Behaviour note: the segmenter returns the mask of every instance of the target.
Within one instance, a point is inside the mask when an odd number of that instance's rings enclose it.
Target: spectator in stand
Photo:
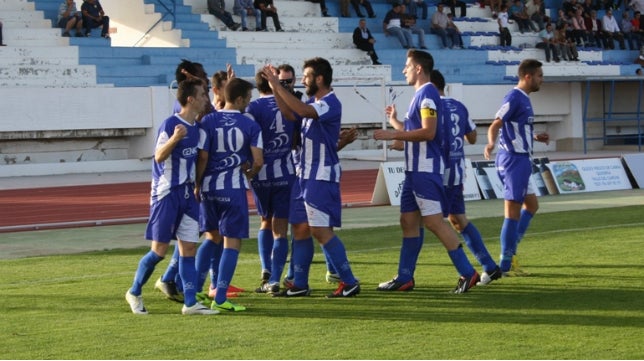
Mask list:
[[[522,34],[530,29],[534,32],[539,32],[535,26],[529,19],[524,6],[521,0],[514,0],[513,5],[508,9],[509,18],[513,20],[518,24],[519,30]]]
[[[575,15],[571,19],[572,26],[573,36],[576,40],[577,46],[583,46],[588,43],[589,38],[588,36],[588,32],[585,25],[585,21],[583,15],[583,8],[579,5],[575,11]]]
[[[322,16],[325,17],[330,17],[330,15],[328,13],[328,9],[327,9],[325,0],[306,0],[314,3],[319,3]],[[347,10],[347,17],[349,16]]]
[[[207,0],[207,5],[209,13],[216,17],[218,19],[222,21],[226,26],[228,28],[235,31],[242,25],[233,21],[231,13],[225,10],[225,0]]]
[[[607,43],[602,31],[602,26],[601,22],[597,17],[597,10],[591,10],[589,17],[585,19],[586,23],[586,28],[588,32],[589,42],[595,46],[599,47],[608,48]]]
[[[382,64],[378,61],[378,57],[375,51],[374,46],[376,41],[373,37],[369,29],[367,28],[365,19],[361,18],[359,21],[359,25],[354,29],[353,36],[353,42],[358,49],[368,52],[367,53],[370,57],[372,61],[373,65],[380,65]]]
[[[641,15],[640,11],[635,11],[634,14],[633,18],[631,21],[633,27],[633,31],[637,32],[639,35],[640,40],[644,40],[644,23],[643,25],[640,19]]]
[[[562,7],[561,9],[563,10],[567,17],[572,17],[578,5],[576,0],[567,0],[562,3]]]
[[[621,31],[616,20],[613,16],[611,9],[608,9],[602,19],[602,29],[609,49],[614,49],[615,47],[614,40],[618,40],[617,41],[621,50],[625,50],[624,37]]]
[[[542,49],[545,51],[546,61],[548,64],[551,60],[551,55],[555,62],[560,62],[559,54],[557,48],[558,48],[555,39],[555,35],[552,23],[547,23],[544,29],[540,32],[539,36],[541,41],[536,44],[536,48]]]
[[[396,1],[392,4],[392,8],[385,16],[383,23],[383,31],[385,36],[394,35],[397,37],[400,43],[403,48],[408,49],[413,47],[413,42],[412,33],[407,29],[402,28],[402,10],[403,8],[401,3]]]
[[[402,14],[402,28],[409,30],[413,34],[418,34],[418,44],[421,49],[427,49],[425,42],[425,33],[421,26],[417,26],[417,17],[413,15],[407,14]]]
[[[0,46],[5,46],[7,45],[3,43],[3,35],[2,31],[3,27],[3,24],[0,20]]]
[[[459,35],[455,29],[448,27],[449,18],[444,12],[444,4],[440,2],[437,6],[437,11],[432,15],[431,24],[431,31],[435,34],[441,39],[442,45],[442,49],[451,48],[459,44]],[[451,39],[451,45],[448,41],[448,37]]]
[[[84,37],[85,35],[83,31],[82,13],[78,11],[78,9],[74,0],[65,0],[60,4],[58,12],[57,27],[64,29],[62,36],[67,37],[71,37],[70,32],[72,28],[76,28],[76,37]]]
[[[593,0],[584,0],[583,4],[581,4],[583,10],[583,14],[584,18],[589,18],[592,10],[599,10]]]
[[[405,0],[405,5],[407,9],[407,13],[414,16],[419,17],[418,12],[419,7],[422,11],[421,13],[421,17],[423,20],[427,19],[428,13],[428,5],[425,0]]]
[[[105,13],[101,5],[98,0],[85,0],[81,7],[83,25],[85,29],[85,35],[89,37],[91,33],[91,29],[101,26],[101,35],[103,38],[110,39],[109,32],[109,17],[105,15]]]
[[[340,10],[341,17],[346,18],[351,17],[349,8],[350,0],[339,0]]]
[[[557,19],[555,23],[555,29],[561,28],[565,29],[569,29],[570,33],[566,33],[566,37],[568,38],[572,38],[572,28],[567,28],[566,25],[567,24],[571,23],[572,21],[568,16],[563,9],[559,9],[558,12]]]
[[[640,13],[644,12],[644,0],[631,0],[627,5],[635,11]]]
[[[575,42],[571,39],[566,36],[567,32],[566,27],[569,27],[570,25],[565,23],[558,27],[555,31],[555,41],[557,45],[561,58],[566,61],[578,61],[578,54]]]
[[[233,8],[233,13],[241,17],[241,23],[242,31],[248,31],[247,20],[247,16],[255,16],[255,29],[261,29],[261,24],[260,17],[261,15],[259,9],[254,8],[253,0],[235,0]]]
[[[624,11],[622,14],[621,30],[624,35],[624,38],[628,43],[629,50],[636,50],[640,48],[642,44],[641,38],[639,33],[639,29],[635,29],[631,20],[630,20],[628,11]]]
[[[547,16],[545,14],[545,8],[543,4],[542,0],[528,0],[525,5],[526,12],[530,21],[536,22],[539,31],[541,31],[545,28],[545,24]]]
[[[450,14],[446,15],[448,16],[448,21],[447,28],[449,29],[453,29],[449,31],[454,31],[456,34],[453,39],[457,39],[458,41],[457,42],[453,44],[453,48],[456,49],[460,49],[464,48],[464,44],[462,38],[461,32],[460,30],[454,22],[453,20],[454,16],[451,12]]]
[[[507,5],[503,2],[500,7],[500,10],[498,14],[497,23],[499,24],[500,42],[500,46],[504,47],[505,46],[511,46],[512,39],[511,34],[508,27],[508,23],[509,17]]]
[[[360,8],[360,6],[364,7],[364,8],[367,12],[368,17],[371,18],[375,18],[376,16],[373,9],[370,1],[368,0],[351,0],[351,3],[358,17],[364,18],[363,17],[365,16],[361,13]]]
[[[500,0],[489,0],[490,8],[490,9],[492,13],[492,18],[496,20],[498,17],[498,12],[500,12],[501,7],[504,3],[504,1]],[[484,1],[481,1],[482,4],[484,4]]]
[[[274,5],[273,0],[255,0],[254,3],[255,8],[260,10],[261,14],[261,31],[267,31],[266,23],[266,19],[269,15],[272,18],[275,29],[275,31],[279,32],[283,32],[279,20],[277,9]]]
[[[443,0],[442,2],[444,5],[449,7],[450,9],[451,14],[455,16],[455,10],[457,6],[460,7],[460,16],[461,18],[466,17],[467,7],[466,3],[462,1],[458,0]]]

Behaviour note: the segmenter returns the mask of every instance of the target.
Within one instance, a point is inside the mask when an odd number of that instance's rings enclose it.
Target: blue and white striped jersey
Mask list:
[[[341,124],[342,106],[335,94],[331,91],[321,99],[317,101],[312,97],[306,102],[316,109],[318,116],[317,120],[310,118],[303,118],[301,127],[302,149],[300,157],[301,172],[300,176],[304,179],[311,179],[327,181],[339,183],[341,172],[340,161],[337,153],[337,149]]]
[[[497,112],[495,118],[500,118],[503,124],[499,132],[499,148],[511,153],[532,154],[533,142],[533,132],[534,112],[528,95],[520,89],[515,87],[504,98],[502,106]]]
[[[450,97],[441,97],[443,107],[446,131],[451,133],[451,141],[447,163],[443,179],[445,186],[457,186],[463,184],[465,175],[464,142],[465,142],[464,135],[476,130],[476,125],[470,117],[467,109],[463,103]]]
[[[183,124],[187,130],[187,135],[175,146],[170,155],[165,161],[158,163],[153,159],[152,170],[151,195],[151,203],[159,200],[166,196],[173,188],[180,186],[186,183],[194,183],[196,170],[197,147],[199,139],[199,129],[197,124],[191,124],[175,114],[164,121],[158,129],[155,151],[166,144],[173,134],[176,125]]]
[[[200,135],[198,148],[208,152],[209,156],[201,188],[203,192],[226,189],[250,189],[247,179],[241,168],[242,164],[252,161],[251,147],[263,148],[261,128],[258,124],[248,117],[235,110],[220,110],[205,116],[200,123]]]

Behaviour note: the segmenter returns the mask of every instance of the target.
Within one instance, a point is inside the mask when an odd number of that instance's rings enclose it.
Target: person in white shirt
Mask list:
[[[629,7],[630,7],[635,11],[639,11],[640,13],[644,13],[644,0],[631,0],[629,3]]]
[[[606,38],[607,44],[609,49],[614,49],[615,47],[613,40],[617,40],[619,44],[621,50],[625,50],[624,36],[616,20],[613,16],[611,9],[608,9],[602,19],[602,27],[603,33]]]

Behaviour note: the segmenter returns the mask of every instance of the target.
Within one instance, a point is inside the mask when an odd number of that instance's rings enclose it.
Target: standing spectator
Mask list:
[[[546,20],[545,9],[542,0],[528,0],[525,5],[526,12],[530,21],[536,22],[539,32],[545,28],[545,18]]]
[[[454,28],[449,28],[448,26],[449,20],[448,16],[444,13],[444,4],[440,2],[437,6],[437,11],[432,15],[431,24],[431,30],[434,34],[438,35],[441,40],[442,44],[442,49],[451,48],[455,46],[459,45],[459,35]],[[451,41],[451,45],[448,41],[448,35]]]
[[[508,14],[509,12],[509,18],[515,21],[518,25],[519,29],[522,34],[529,29],[535,32],[538,32],[535,26],[529,19],[524,6],[521,0],[514,0],[513,5],[509,9]]]
[[[351,0],[351,3],[358,17],[364,17],[360,10],[360,6],[364,7],[367,12],[368,17],[371,18],[375,18],[376,16],[373,9],[370,1],[368,0]]]
[[[156,266],[165,256],[171,240],[176,239],[180,248],[179,269],[183,285],[184,298],[182,314],[187,315],[201,314],[205,315],[218,313],[197,302],[196,293],[197,274],[195,264],[196,245],[199,240],[199,229],[198,224],[199,212],[197,200],[194,194],[194,188],[199,130],[196,117],[204,108],[208,100],[202,80],[197,78],[180,81],[177,96],[182,108],[180,112],[165,120],[161,125],[158,132],[153,161],[150,206],[150,216],[144,237],[151,241],[150,251],[143,256],[139,262],[132,284],[125,294],[125,298],[134,314],[148,314],[141,295],[143,287],[153,273]]]
[[[3,34],[2,30],[3,28],[3,24],[0,20],[0,46],[5,46],[7,45],[3,43]]]
[[[83,26],[82,13],[78,11],[76,4],[73,0],[66,0],[59,5],[57,27],[64,29],[62,36],[67,37],[71,36],[69,31],[73,28],[77,29],[76,30],[76,37],[84,37]]]
[[[509,16],[507,10],[507,6],[504,2],[500,8],[498,15],[497,22],[499,26],[500,46],[504,47],[505,46],[511,46],[512,39],[511,34],[508,27]]]
[[[498,174],[503,184],[504,206],[504,221],[500,232],[501,248],[501,255],[499,265],[504,276],[520,275],[525,273],[520,271],[516,257],[518,244],[528,228],[531,220],[538,210],[538,200],[530,184],[532,164],[533,141],[549,143],[548,133],[534,134],[533,125],[534,113],[529,96],[533,92],[538,91],[543,80],[542,63],[534,59],[525,59],[520,64],[518,70],[519,81],[516,87],[505,96],[502,105],[495,115],[495,119],[488,129],[488,142],[484,150],[485,159],[490,159],[498,137],[499,143],[495,163]],[[510,273],[512,267],[514,274]]]
[[[247,16],[255,16],[255,29],[261,29],[260,10],[255,8],[252,0],[235,0],[233,8],[233,13],[241,17],[241,23],[242,31],[248,31],[247,20]]]
[[[261,31],[267,31],[266,20],[267,17],[271,17],[275,28],[275,31],[279,32],[283,32],[279,20],[277,9],[274,5],[273,0],[255,0],[254,3],[255,8],[261,12]]]
[[[625,39],[628,43],[629,50],[636,50],[640,48],[642,43],[641,38],[639,33],[639,29],[636,30],[633,25],[633,22],[629,18],[628,11],[623,11],[622,16],[621,29]]]
[[[415,16],[418,18],[419,17],[418,12],[419,7],[421,10],[421,16],[420,16],[423,20],[427,19],[428,13],[428,6],[425,0],[407,0],[409,1],[405,1],[406,6],[408,6],[407,10],[408,14]]]
[[[236,31],[242,25],[233,21],[231,13],[225,10],[225,0],[207,0],[207,5],[209,13],[214,16],[225,24],[227,28],[232,29],[230,30]]]
[[[460,0],[443,0],[442,3],[450,8],[450,11],[453,16],[455,16],[455,10],[456,6],[460,7],[460,16],[461,18],[466,17],[467,5],[466,3]]]
[[[617,41],[621,50],[625,50],[624,36],[620,29],[616,20],[613,16],[611,9],[608,9],[602,19],[602,29],[609,49],[614,49],[615,47],[614,40],[618,40]]]
[[[445,122],[444,127],[446,134],[452,134],[453,138],[451,143],[443,180],[447,197],[448,219],[453,228],[462,236],[469,250],[483,268],[480,282],[476,285],[486,285],[502,276],[500,269],[490,255],[476,226],[468,220],[465,211],[464,190],[465,168],[464,139],[470,144],[475,144],[477,137],[476,125],[470,117],[468,110],[462,102],[445,95],[445,80],[441,72],[433,69],[430,77],[433,85],[438,89],[445,114],[444,118]]]
[[[301,189],[298,205],[304,203],[307,222],[311,233],[328,256],[341,279],[338,288],[326,296],[329,298],[357,296],[362,289],[351,269],[344,244],[334,231],[334,227],[341,227],[341,208],[339,183],[341,171],[337,150],[339,140],[342,112],[342,105],[331,88],[333,69],[326,59],[317,57],[305,60],[303,68],[303,80],[309,100],[305,103],[298,99],[287,89],[280,84],[275,68],[269,65],[263,68],[263,73],[271,87],[279,104],[283,106],[282,112],[295,114],[302,119],[300,135],[302,144],[298,179]],[[294,265],[294,285],[281,295],[289,297],[309,295],[310,291],[308,284],[308,273],[313,257],[313,243],[311,237],[303,239],[296,239],[293,243],[292,261]]]
[[[415,285],[414,274],[418,257],[424,241],[424,228],[430,230],[443,245],[460,276],[457,285],[453,290],[454,293],[464,293],[476,285],[481,278],[469,261],[455,232],[444,220],[447,215],[446,193],[443,183],[443,174],[447,149],[451,135],[446,133],[444,125],[445,119],[444,110],[437,89],[430,83],[430,77],[434,64],[433,58],[429,53],[413,49],[408,51],[406,63],[403,70],[407,83],[414,87],[415,92],[403,121],[398,120],[395,105],[388,105],[385,110],[390,124],[394,129],[379,129],[374,131],[374,140],[404,141],[405,159],[405,175],[400,198],[400,223],[402,231],[402,242],[397,275],[392,280],[378,284],[377,291],[401,291],[413,289]]]
[[[540,32],[539,36],[541,41],[536,44],[536,48],[544,49],[546,58],[546,62],[550,63],[551,59],[551,54],[554,59],[555,63],[560,61],[557,48],[555,39],[555,35],[552,23],[548,23],[544,29]]]
[[[425,33],[421,26],[417,26],[417,17],[414,15],[402,14],[402,28],[409,30],[413,34],[418,34],[418,42],[420,49],[427,49],[425,42]]]
[[[370,57],[372,61],[373,65],[380,65],[382,64],[378,61],[378,57],[375,51],[374,46],[376,41],[369,30],[366,25],[366,20],[363,18],[359,20],[359,25],[354,29],[353,36],[353,42],[358,49],[368,52],[367,53]]]
[[[407,29],[402,28],[402,4],[396,0],[392,5],[392,9],[387,13],[383,21],[383,31],[385,36],[394,35],[397,37],[402,47],[406,49],[413,47],[413,42],[412,33]]]
[[[241,112],[245,110],[251,99],[253,85],[247,81],[239,78],[234,78],[229,80],[224,89],[226,104],[222,110],[208,114],[200,123],[200,134],[195,193],[200,196],[200,231],[223,235],[224,244],[217,277],[215,297],[210,309],[236,312],[246,310],[244,306],[234,304],[227,299],[227,292],[236,268],[242,240],[249,237],[249,219],[247,193],[249,182],[260,170],[263,164],[262,135],[260,126]]]
[[[101,36],[107,39],[110,39],[109,32],[109,17],[105,15],[105,13],[101,5],[98,0],[85,0],[81,7],[83,25],[85,29],[85,35],[89,37],[91,33],[91,29],[101,26]]]

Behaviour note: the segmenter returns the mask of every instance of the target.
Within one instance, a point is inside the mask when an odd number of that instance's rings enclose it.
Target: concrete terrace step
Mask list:
[[[20,20],[29,22],[30,21],[46,20],[42,11],[34,10],[15,10],[9,9],[5,10],[0,8],[0,18],[6,26],[11,21],[20,21]]]
[[[323,33],[315,36],[315,40],[313,42],[311,33],[291,32],[276,33],[270,32],[219,32],[219,37],[226,40],[227,47],[242,48],[260,48],[277,49],[287,44],[289,49],[316,48],[321,48],[326,49],[333,48],[350,49],[356,47],[353,43],[351,34],[341,33]]]
[[[73,87],[96,86],[96,67],[92,65],[86,65],[60,66],[48,65],[46,66],[24,66],[0,67],[0,84],[10,86],[27,86],[50,87]]]
[[[369,56],[363,51],[356,49],[327,49],[323,52],[318,49],[283,49],[273,52],[267,52],[266,49],[256,48],[243,48],[237,49],[237,63],[242,64],[280,64],[285,63],[296,64],[300,64],[306,59],[319,56],[323,56],[333,65],[366,65],[371,64]]]
[[[338,33],[338,18],[332,17],[280,17],[280,22],[282,29],[286,32],[299,32],[311,34],[328,33]],[[201,21],[209,25],[210,30],[231,32],[222,21],[209,14],[203,14],[201,17]],[[275,30],[271,19],[267,19],[267,28],[272,31]],[[251,30],[255,30],[254,23],[254,19],[252,18],[248,21],[248,25]],[[236,22],[240,22],[239,18],[234,16]]]
[[[489,61],[520,61],[526,58],[533,58],[541,60],[545,60],[545,53],[543,49],[530,48],[519,51],[502,51],[500,50],[487,52]],[[578,50],[580,60],[585,61],[602,61],[603,59],[601,51],[590,51]]]
[[[28,18],[29,19],[18,18],[7,18],[0,16],[2,20],[4,28],[17,28],[15,29],[24,28],[51,28],[51,21],[42,18],[38,19],[34,19]]]
[[[595,66],[577,62],[565,62],[563,61],[559,63],[544,63],[543,68],[544,76],[548,77],[565,76],[620,76],[620,66],[614,65],[609,65]],[[505,66],[506,74],[508,76],[516,77],[518,65]]]
[[[7,28],[3,30],[3,34],[5,39],[12,40],[13,43],[19,42],[25,40],[33,40],[56,39],[61,37],[61,29],[55,28]]]
[[[22,47],[18,46],[14,47],[8,46],[6,47],[0,47],[0,63],[6,66],[10,65],[19,66],[23,65],[32,66],[39,66],[52,65],[56,66],[65,65],[78,65],[79,52],[77,47],[71,46],[53,46],[31,47]]]
[[[26,11],[30,11],[35,10],[35,6],[33,2],[29,2],[25,0],[0,0],[0,12],[5,10]],[[7,18],[2,18],[5,20]]]
[[[274,0],[275,7],[278,9],[278,14],[280,19],[288,17],[321,17],[321,13],[319,4],[313,3],[306,1]],[[207,2],[203,0],[183,0],[184,5],[188,5],[192,7],[192,12],[196,14],[208,14]],[[226,10],[232,13],[232,8],[234,4],[234,1],[226,1]],[[328,6],[331,1],[329,1]]]

